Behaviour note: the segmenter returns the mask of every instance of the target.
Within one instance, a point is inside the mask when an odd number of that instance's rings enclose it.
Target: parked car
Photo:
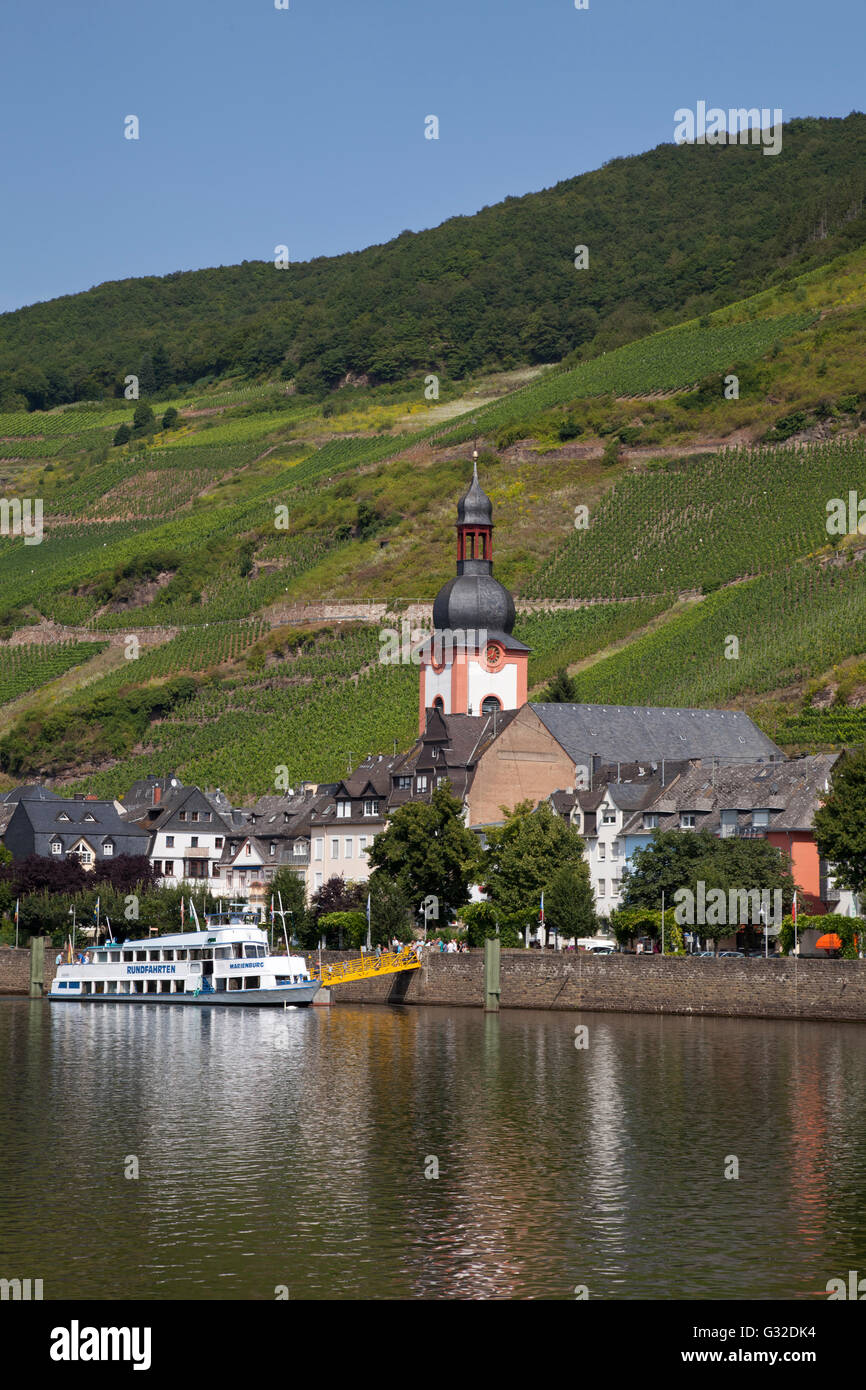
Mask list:
[[[592,947],[587,948],[586,954],[615,954],[616,948],[608,946],[592,946]]]
[[[719,953],[719,958],[745,958],[744,952],[740,951],[724,951]]]

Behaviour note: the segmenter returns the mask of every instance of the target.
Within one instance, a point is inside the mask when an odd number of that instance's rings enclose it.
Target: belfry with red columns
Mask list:
[[[478,480],[476,450],[471,484],[457,505],[457,575],[445,584],[436,597],[433,609],[434,636],[424,644],[420,653],[419,733],[424,731],[428,709],[438,707],[443,714],[493,715],[497,710],[518,710],[527,701],[529,648],[512,636],[516,612],[511,594],[493,576],[492,548],[493,540],[492,504]]]

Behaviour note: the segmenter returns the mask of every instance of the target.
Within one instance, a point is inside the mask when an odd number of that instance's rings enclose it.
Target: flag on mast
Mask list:
[[[371,950],[371,896],[369,890],[366,905],[367,933],[367,938],[366,945],[368,950]]]
[[[20,899],[16,899],[15,913],[14,916],[16,940],[16,948],[18,945],[19,915],[19,909]]]
[[[793,896],[792,909],[792,921],[795,927],[797,923],[797,892],[796,889]]]

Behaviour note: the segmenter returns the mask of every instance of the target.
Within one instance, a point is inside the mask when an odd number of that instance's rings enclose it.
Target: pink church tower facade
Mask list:
[[[518,710],[527,701],[529,648],[513,637],[515,610],[512,596],[493,576],[493,536],[492,503],[480,485],[475,463],[471,485],[458,503],[456,576],[445,584],[436,597],[433,610],[434,636],[423,645],[420,656],[419,733],[424,731],[428,709],[437,708],[444,714],[492,715],[498,710]]]

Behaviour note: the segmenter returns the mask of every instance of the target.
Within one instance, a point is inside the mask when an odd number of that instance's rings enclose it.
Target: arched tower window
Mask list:
[[[482,715],[490,715],[501,710],[502,706],[501,702],[496,696],[487,696],[482,703]]]
[[[438,695],[434,699],[433,704],[433,708],[438,710],[444,713],[444,702],[442,696]]]

